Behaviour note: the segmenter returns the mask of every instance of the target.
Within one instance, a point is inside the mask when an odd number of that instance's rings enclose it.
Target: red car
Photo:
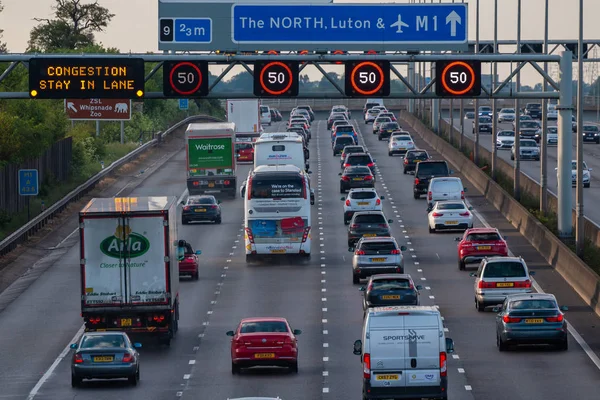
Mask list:
[[[199,280],[199,260],[198,255],[202,255],[200,250],[194,251],[191,245],[185,241],[180,240],[178,245],[179,271],[179,276],[190,276],[194,280]]]
[[[250,162],[254,161],[254,148],[251,142],[237,142],[235,145],[235,149],[237,156],[237,161],[250,161]]]
[[[293,372],[298,373],[298,352],[296,335],[302,334],[300,330],[296,329],[292,330],[286,318],[270,317],[262,317],[260,318],[243,318],[236,330],[226,332],[227,335],[232,337],[231,344],[232,374],[239,373],[241,369],[257,366],[270,366],[289,367]]]
[[[457,247],[458,249],[458,262],[460,270],[464,270],[467,263],[473,263],[480,262],[484,257],[501,256],[508,256],[508,247],[505,239],[501,235],[497,228],[472,228],[466,230],[463,237],[457,237],[455,240],[459,242]]]

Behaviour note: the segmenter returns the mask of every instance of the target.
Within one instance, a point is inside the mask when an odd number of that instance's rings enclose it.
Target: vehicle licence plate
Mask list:
[[[113,362],[114,358],[113,356],[96,356],[92,358],[94,362]]]
[[[260,359],[270,359],[275,358],[275,354],[273,353],[256,353],[254,356],[255,358]]]
[[[132,326],[132,319],[130,318],[122,318],[120,321],[120,325],[121,327]]]
[[[445,221],[445,225],[458,225],[458,221]]]
[[[385,258],[371,258],[371,261],[374,262],[383,262],[387,259]]]
[[[363,180],[363,178],[353,178],[354,181],[359,181]]]
[[[545,321],[541,318],[537,318],[533,319],[525,319],[525,323],[532,324],[540,324],[544,322]]]
[[[393,375],[377,375],[376,380],[381,381],[399,380],[399,376],[395,374]]]
[[[282,254],[286,253],[286,250],[284,249],[279,249],[275,250],[271,250],[270,252],[273,254]]]
[[[210,188],[212,188],[216,185],[213,183],[209,183],[208,186]]]
[[[369,202],[358,202],[358,205],[369,205]]]
[[[206,209],[195,209],[195,212],[206,212]]]
[[[498,282],[497,284],[496,282],[496,287],[513,287],[514,285],[514,283],[512,282]]]
[[[374,237],[377,235],[375,234],[364,234],[361,236],[366,237]]]
[[[490,250],[491,248],[491,246],[477,246],[477,249],[480,250]]]
[[[399,295],[384,295],[380,297],[382,298],[380,299],[385,300],[397,300],[401,299],[401,296]]]

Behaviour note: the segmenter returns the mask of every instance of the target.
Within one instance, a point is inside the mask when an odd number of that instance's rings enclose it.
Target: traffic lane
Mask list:
[[[227,278],[224,283],[215,289],[220,294],[195,356],[196,363],[211,368],[193,369],[185,386],[183,396],[197,398],[196,392],[202,391],[204,398],[220,399],[250,396],[279,396],[285,399],[300,400],[320,398],[322,391],[323,352],[320,272],[319,241],[317,237],[318,216],[313,205],[311,259],[273,257],[246,264],[243,244],[235,248],[225,271]],[[302,334],[298,336],[299,346],[299,371],[296,375],[282,368],[257,368],[243,371],[240,375],[231,375],[230,338],[225,335],[227,331],[234,330],[242,318],[261,316],[286,317],[294,329],[302,329]],[[318,167],[316,145],[314,139],[310,144],[312,166]],[[283,128],[279,122],[272,130]],[[240,228],[243,221],[240,217]]]
[[[591,382],[596,382],[599,376],[598,371],[580,347],[569,337],[570,347],[569,352],[559,352],[547,349],[522,349],[506,353],[499,353],[495,345],[495,314],[491,312],[479,313],[474,306],[474,280],[468,274],[474,270],[473,266],[467,271],[458,271],[456,242],[452,239],[461,234],[427,234],[426,226],[422,225],[417,234],[427,242],[428,248],[434,250],[421,256],[431,276],[427,278],[433,290],[443,288],[436,292],[436,300],[444,314],[450,337],[455,340],[458,353],[465,366],[465,373],[469,382],[473,382],[472,390],[476,398],[495,399],[513,398],[517,399],[536,398],[559,399],[574,395],[583,398],[593,398]],[[505,225],[500,228],[503,235],[509,234],[509,245],[515,254],[522,255],[531,268],[542,275],[548,267],[536,252],[514,228]],[[481,207],[483,198],[465,178],[461,177],[469,190],[467,194],[475,207]],[[443,158],[410,130],[420,148],[425,148],[437,159]],[[419,216],[420,205],[412,212],[408,212],[405,220],[425,221],[425,215]],[[485,209],[497,218],[491,221],[500,220],[501,215],[491,209]],[[406,177],[407,192],[413,177]],[[556,385],[558,375],[561,377],[561,385]],[[563,280],[562,286],[564,291],[569,291]],[[424,202],[415,200],[415,204]]]
[[[201,260],[200,281],[192,281],[186,278],[181,278],[180,291],[180,311],[179,330],[170,347],[159,346],[155,340],[150,338],[132,338],[142,342],[144,346],[141,350],[141,378],[143,383],[134,394],[150,398],[162,399],[175,394],[173,387],[181,383],[181,378],[189,366],[186,362],[182,362],[197,344],[198,331],[203,330],[202,322],[212,299],[213,291],[209,290],[220,277],[220,271],[212,266],[212,259],[225,259],[229,249],[220,244],[218,238],[222,235],[232,236],[239,227],[235,220],[241,218],[241,214],[227,213],[223,217],[223,223],[214,228],[200,225],[179,226],[180,237],[190,242],[195,249],[200,249],[206,244]],[[82,389],[72,389],[69,384],[71,352],[60,364],[53,376],[46,382],[37,398],[64,398],[77,393],[78,398],[108,399],[122,393],[128,385],[123,381],[99,381],[85,382]],[[174,176],[181,175],[181,170],[185,171],[185,153],[182,151],[176,155],[139,187],[132,192],[130,196],[155,196],[166,195],[180,197],[185,187],[185,179],[173,180]],[[164,364],[172,365],[167,374],[164,370]],[[215,228],[222,233],[215,235],[211,234]],[[210,268],[202,268],[203,264]],[[77,321],[81,324],[80,316]]]
[[[347,227],[343,223],[343,207],[340,198],[344,195],[339,193],[339,157],[332,157],[325,143],[322,150],[323,197],[325,248],[323,267],[328,284],[324,303],[327,309],[327,342],[326,354],[329,358],[325,383],[329,393],[336,398],[360,399],[362,389],[360,357],[353,355],[351,346],[354,341],[361,338],[363,321],[362,316],[362,293],[358,289],[367,282],[363,280],[360,285],[352,285],[352,253],[347,251]],[[402,201],[387,194],[392,185],[380,178],[375,188],[387,198],[383,202],[385,215],[394,220],[391,226],[393,235],[400,245],[406,245],[410,248],[414,247],[404,232],[411,228],[396,216],[396,211],[402,210]],[[464,388],[465,382],[463,377],[458,374],[454,360],[449,360],[449,394],[452,398],[465,399],[472,398]],[[383,175],[395,173],[392,165],[394,160],[390,160],[388,165],[378,159],[388,156],[379,152],[380,143],[371,144],[368,148],[377,159]],[[405,269],[417,283],[426,286],[419,278],[422,274],[418,271],[419,267],[414,264],[411,251],[406,251]],[[430,291],[423,289],[421,296],[422,305],[434,305],[433,299],[429,299]],[[377,139],[367,137],[373,133],[366,133],[367,144]]]

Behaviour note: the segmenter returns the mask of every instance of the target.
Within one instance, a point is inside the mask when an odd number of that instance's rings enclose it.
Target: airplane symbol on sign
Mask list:
[[[401,14],[398,14],[397,20],[398,21],[393,24],[390,25],[390,27],[397,27],[397,29],[396,33],[403,33],[402,27],[409,27],[409,25],[402,21],[401,18]]]

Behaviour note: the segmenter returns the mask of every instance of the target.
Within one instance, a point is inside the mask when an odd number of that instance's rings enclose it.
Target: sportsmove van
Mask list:
[[[360,355],[363,368],[363,399],[412,399],[416,398],[439,399],[447,400],[447,354],[454,352],[453,340],[445,337],[443,324],[439,311],[433,306],[392,306],[371,308],[368,313],[364,322],[362,338],[354,343],[354,355]]]

